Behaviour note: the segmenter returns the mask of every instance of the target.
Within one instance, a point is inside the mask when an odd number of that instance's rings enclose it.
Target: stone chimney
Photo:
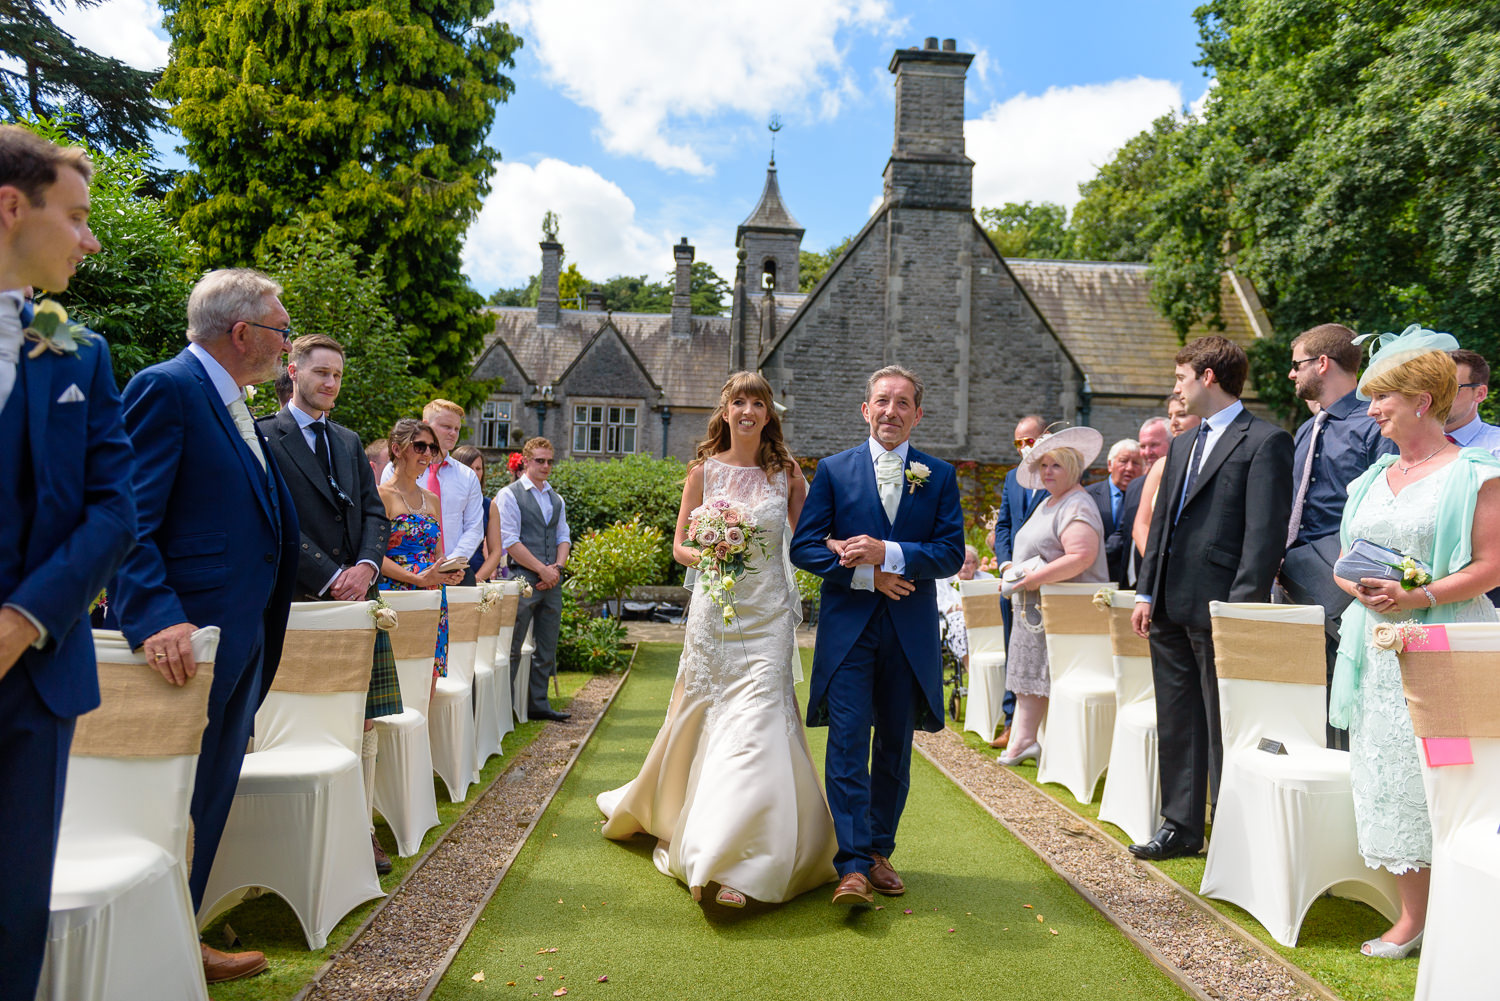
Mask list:
[[[584,295],[585,301],[585,309],[594,312],[602,312],[604,309],[604,295],[600,289],[593,288],[586,291]]]
[[[974,55],[957,51],[953,40],[929,37],[923,47],[895,51],[888,69],[895,74],[895,133],[893,149],[884,174],[884,195],[887,203],[914,207],[970,210],[972,205],[972,162],[964,153],[964,91],[966,71]]]
[[[545,240],[540,243],[542,254],[542,267],[539,284],[537,315],[537,326],[542,327],[556,327],[560,318],[559,288],[560,263],[563,250],[562,244],[551,240]]]
[[[695,248],[688,244],[686,236],[673,249],[676,268],[674,290],[672,302],[671,333],[672,337],[689,338],[692,332],[691,283],[691,267],[695,257]]]

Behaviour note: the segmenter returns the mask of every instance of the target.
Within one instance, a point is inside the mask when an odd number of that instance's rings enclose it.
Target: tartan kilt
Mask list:
[[[365,720],[382,716],[400,714],[403,709],[397,669],[388,633],[383,630],[376,630],[372,671],[365,712]]]

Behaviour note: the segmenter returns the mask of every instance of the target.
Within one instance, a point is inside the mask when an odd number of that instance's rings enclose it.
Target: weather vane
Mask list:
[[[779,115],[773,114],[770,119],[768,126],[768,130],[771,134],[771,153],[770,164],[773,168],[775,164],[774,152],[775,150],[775,141],[776,133],[780,131],[783,127],[779,119]]]

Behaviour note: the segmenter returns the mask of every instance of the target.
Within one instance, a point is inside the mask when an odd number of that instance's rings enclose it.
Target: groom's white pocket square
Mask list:
[[[76,384],[71,384],[58,398],[57,403],[62,404],[84,402],[86,399],[85,395]]]

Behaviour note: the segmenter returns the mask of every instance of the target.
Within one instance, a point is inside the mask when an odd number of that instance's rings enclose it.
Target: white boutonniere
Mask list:
[[[914,461],[909,464],[904,476],[910,484],[909,493],[913,493],[926,483],[931,474],[930,468],[922,462]]]
[[[257,392],[257,387],[253,385],[247,385],[242,387],[245,397],[247,403],[252,402]]]
[[[27,357],[34,359],[48,351],[59,355],[76,354],[84,339],[86,329],[82,324],[70,322],[64,308],[55,301],[49,299],[36,304],[32,323],[23,331],[24,339],[36,344],[29,352]]]

